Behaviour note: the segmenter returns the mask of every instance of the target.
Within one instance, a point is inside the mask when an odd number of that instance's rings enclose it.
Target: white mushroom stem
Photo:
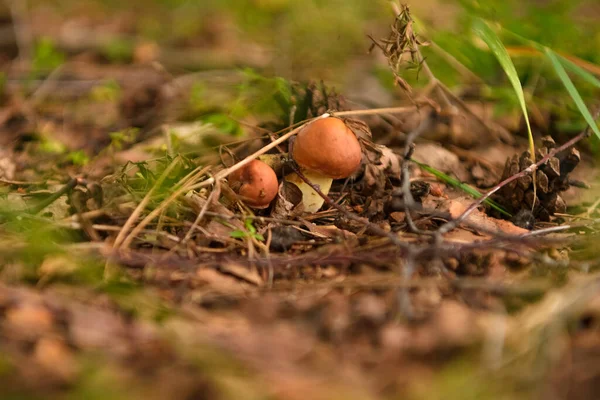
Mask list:
[[[322,207],[324,200],[314,189],[295,173],[291,173],[285,176],[285,180],[297,186],[302,191],[302,202],[304,206],[304,211],[313,213],[318,211]],[[321,192],[326,195],[328,194],[332,184],[333,179],[313,171],[306,170],[302,170],[302,174],[314,185],[318,186]]]

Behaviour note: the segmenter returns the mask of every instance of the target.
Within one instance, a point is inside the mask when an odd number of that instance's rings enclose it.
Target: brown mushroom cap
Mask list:
[[[230,174],[229,181],[231,187],[242,199],[246,203],[251,207],[259,209],[266,208],[278,193],[278,182],[277,177],[272,168],[265,163],[259,160],[253,160],[242,168]]]
[[[292,149],[292,157],[300,167],[316,172],[333,179],[346,178],[356,171],[360,165],[362,157],[360,143],[354,134],[345,124],[342,120],[334,117],[329,117],[316,120],[305,127],[298,133]]]

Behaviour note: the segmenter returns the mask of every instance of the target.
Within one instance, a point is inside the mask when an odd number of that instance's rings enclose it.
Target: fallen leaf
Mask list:
[[[521,228],[509,221],[493,218],[488,216],[483,212],[477,209],[471,213],[467,219],[467,221],[477,226],[493,232],[505,232],[503,233],[518,235],[530,232],[527,229]],[[472,204],[473,200],[469,198],[462,197],[457,199],[449,200],[448,205],[448,211],[453,218],[457,218]]]
[[[287,219],[292,217],[295,215],[299,215],[303,212],[302,193],[300,189],[295,185],[284,180],[280,184],[275,204],[271,213],[271,217],[279,219]]]
[[[200,268],[196,273],[197,280],[202,284],[210,289],[223,294],[242,294],[246,292],[246,287],[243,282],[233,277],[228,276],[213,269],[207,268]]]
[[[255,285],[260,287],[264,284],[263,280],[256,270],[245,266],[229,262],[219,265],[219,271],[227,273],[243,280],[247,282]]]
[[[311,233],[315,234],[321,237],[330,238],[341,238],[346,240],[356,238],[355,234],[347,230],[341,229],[334,225],[317,225],[305,220],[301,220]]]

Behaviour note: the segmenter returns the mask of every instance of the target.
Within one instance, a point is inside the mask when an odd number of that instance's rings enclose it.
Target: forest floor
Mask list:
[[[29,34],[50,39],[31,51],[16,40],[3,44],[4,78],[0,112],[0,332],[0,399],[379,399],[515,399],[519,398],[592,399],[600,389],[600,277],[597,272],[598,170],[588,132],[565,132],[554,114],[542,108],[531,113],[536,143],[536,158],[529,154],[522,115],[517,111],[496,118],[493,103],[469,85],[452,91],[424,72],[429,84],[406,93],[402,80],[390,91],[364,72],[367,58],[385,68],[394,55],[388,47],[365,56],[368,40],[343,91],[337,92],[326,82],[291,83],[237,67],[263,68],[273,56],[258,46],[232,38],[217,23],[194,38],[163,48],[148,40],[122,48],[114,38],[127,33],[131,12],[109,20],[53,14],[41,6],[27,14]],[[306,212],[298,188],[283,179],[296,168],[283,137],[293,137],[325,113],[341,118],[362,144],[362,166],[348,178],[335,180],[319,212]],[[257,157],[273,166],[279,180],[277,196],[266,209],[251,209],[238,195],[230,173]],[[35,63],[53,67],[50,73],[38,74]],[[493,196],[472,198],[473,189]],[[535,182],[529,168],[537,161]]]

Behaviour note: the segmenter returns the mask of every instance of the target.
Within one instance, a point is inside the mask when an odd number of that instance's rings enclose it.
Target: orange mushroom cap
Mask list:
[[[271,202],[277,195],[279,186],[276,174],[270,166],[259,160],[253,160],[246,165],[230,174],[229,181],[231,187],[242,199],[246,203],[251,207],[258,209],[267,208]]]
[[[350,130],[342,120],[334,117],[328,117],[313,121],[299,132],[292,147],[292,157],[300,167],[316,172],[333,179],[340,179],[348,177],[357,170],[360,165],[362,157],[360,144],[354,133]]]

